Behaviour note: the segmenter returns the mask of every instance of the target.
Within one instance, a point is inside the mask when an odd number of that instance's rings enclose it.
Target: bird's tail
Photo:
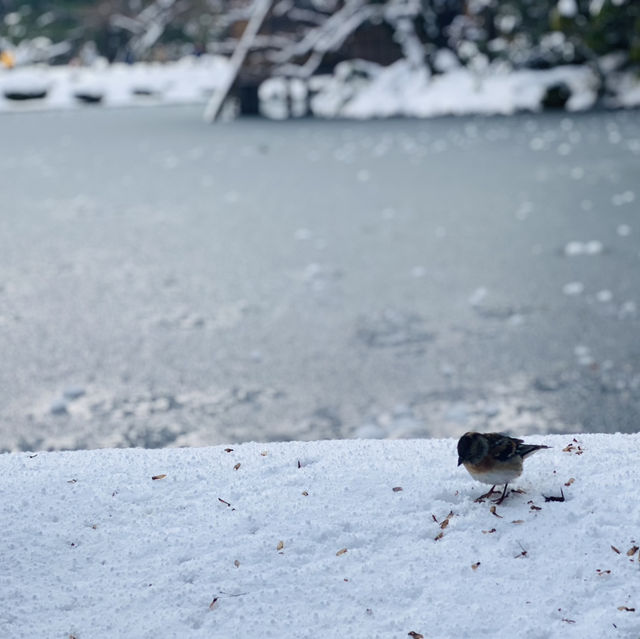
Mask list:
[[[524,458],[542,449],[547,449],[551,447],[544,445],[519,444],[516,451],[522,458]]]

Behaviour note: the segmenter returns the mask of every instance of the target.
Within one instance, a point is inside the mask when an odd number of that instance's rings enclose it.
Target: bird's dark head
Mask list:
[[[460,439],[457,444],[458,458],[458,466],[466,462],[477,463],[486,456],[489,450],[489,444],[486,439],[481,433],[473,432],[466,432]]]

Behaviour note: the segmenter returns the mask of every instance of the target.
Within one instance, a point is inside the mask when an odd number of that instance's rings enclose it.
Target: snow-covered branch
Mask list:
[[[279,51],[269,54],[268,58],[275,64],[277,73],[296,75],[300,77],[309,77],[317,68],[328,51],[338,49],[352,33],[366,21],[383,16],[385,6],[368,4],[364,0],[351,0],[337,12],[330,16],[320,25],[307,31],[302,39]],[[307,61],[302,64],[297,64],[293,61],[297,58],[307,57]]]

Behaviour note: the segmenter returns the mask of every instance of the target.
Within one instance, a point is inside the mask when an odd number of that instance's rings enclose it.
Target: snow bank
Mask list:
[[[130,65],[121,63],[111,64],[101,61],[90,67],[32,65],[0,72],[0,110],[51,109],[79,107],[88,102],[99,103],[104,106],[136,106],[143,105],[204,103],[215,89],[222,85],[230,71],[227,58],[220,56],[204,56],[200,58],[188,57],[172,63],[141,63]],[[6,94],[11,93],[46,93],[45,97],[39,100],[15,101],[7,99]]]
[[[326,104],[338,105],[333,112],[328,108],[326,115],[337,115],[356,118],[387,117],[397,115],[416,117],[429,117],[452,114],[456,115],[477,114],[511,114],[517,111],[526,110],[534,111],[540,109],[547,90],[554,85],[565,84],[572,92],[566,108],[571,111],[588,109],[595,104],[597,96],[597,78],[587,67],[565,66],[543,71],[508,71],[504,69],[493,69],[483,72],[475,72],[463,67],[454,68],[441,75],[429,76],[424,68],[413,68],[406,60],[402,60],[382,69],[351,99],[342,104],[329,98],[323,93],[336,90],[331,86],[321,92],[315,99],[321,115],[325,115],[322,111]]]
[[[442,74],[431,75],[425,67],[414,67],[404,59],[386,67],[361,60],[348,60],[337,65],[334,74],[314,76],[306,83],[299,79],[271,78],[262,83],[259,93],[263,115],[276,119],[305,115],[308,101],[312,112],[319,117],[364,118],[400,116],[421,117],[474,114],[509,114],[524,110],[535,111],[541,109],[546,94],[551,87],[564,86],[569,93],[566,109],[570,111],[587,110],[597,101],[598,77],[586,66],[562,66],[546,70],[512,70],[498,64],[476,71],[450,63]],[[18,111],[26,109],[77,108],[89,103],[107,106],[132,106],[170,104],[204,104],[214,91],[224,85],[230,72],[230,60],[221,56],[204,56],[200,58],[188,57],[172,63],[108,64],[101,60],[91,67],[31,65],[11,70],[0,70],[0,111]],[[607,79],[608,107],[630,107],[640,106],[640,79],[631,73],[612,70]],[[7,99],[15,93],[43,97],[27,100]]]
[[[473,482],[464,469],[456,467],[455,440],[351,441],[244,445],[195,449],[119,450],[0,455],[2,540],[0,544],[0,629],[5,637],[209,637],[344,637],[365,639],[416,636],[445,638],[476,637],[640,637],[639,554],[638,450],[640,435],[532,436],[529,440],[554,446],[529,460],[517,487],[526,492],[512,495],[492,512],[492,504],[472,501],[487,488]],[[545,501],[544,496],[561,496],[565,501]]]

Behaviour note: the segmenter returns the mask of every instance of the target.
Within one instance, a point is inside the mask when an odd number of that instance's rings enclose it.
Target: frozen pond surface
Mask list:
[[[239,441],[360,437],[456,436],[471,428],[528,432],[636,432],[640,419],[640,124],[639,112],[363,122],[243,120],[211,127],[203,125],[198,107],[7,114],[0,119],[0,354],[0,450],[118,446],[197,445]]]

